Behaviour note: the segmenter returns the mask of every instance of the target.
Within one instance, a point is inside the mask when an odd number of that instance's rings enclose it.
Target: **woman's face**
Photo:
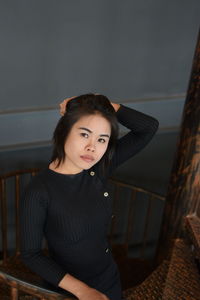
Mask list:
[[[99,114],[94,114],[81,117],[73,126],[66,140],[64,147],[65,155],[65,159],[64,164],[68,174],[75,174],[80,172],[84,169],[89,169],[99,161],[102,157],[106,151],[108,146],[109,140],[111,133],[111,129],[110,124],[104,117]]]

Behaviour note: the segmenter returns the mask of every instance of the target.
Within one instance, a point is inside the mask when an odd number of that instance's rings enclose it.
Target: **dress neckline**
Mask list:
[[[82,170],[81,172],[74,174],[66,174],[57,172],[53,170],[48,167],[47,170],[50,174],[56,175],[65,178],[63,177],[68,178],[72,178],[70,179],[76,178],[80,176],[82,176],[82,174],[83,174],[85,170]]]

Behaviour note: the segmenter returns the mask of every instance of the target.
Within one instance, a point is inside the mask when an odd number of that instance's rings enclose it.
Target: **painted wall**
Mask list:
[[[34,111],[22,111],[0,114],[0,152],[11,149],[22,148],[45,145],[51,143],[52,134],[55,127],[60,116],[58,108],[56,109]],[[124,103],[123,104],[153,116],[159,120],[160,125],[159,130],[162,131],[171,131],[178,130],[181,118],[184,101],[183,97],[174,99],[168,99],[145,101],[139,101]],[[122,133],[125,129],[121,128]]]
[[[8,168],[5,166],[15,167],[24,166],[28,157],[38,163],[46,160],[46,154],[35,148],[42,149],[50,145],[52,133],[59,116],[57,107],[60,100],[65,96],[70,96],[90,91],[104,93],[116,101],[150,114],[158,119],[160,123],[160,132],[177,134],[179,128],[184,101],[187,88],[198,30],[199,22],[200,2],[196,0],[177,0],[173,1],[157,0],[129,0],[125,1],[113,0],[88,0],[82,1],[48,0],[8,0],[0,2],[0,26],[2,42],[0,49],[1,68],[0,77],[1,86],[0,93],[0,161],[0,172]],[[159,138],[156,148],[165,151],[166,147],[165,138]],[[173,138],[168,138],[168,143],[176,143]],[[26,148],[31,157],[25,154]],[[174,149],[175,144],[168,146]],[[160,169],[158,176],[164,170]]]
[[[37,108],[53,106],[64,96],[71,96],[90,91],[104,93],[109,97],[120,102],[133,100],[137,98],[164,97],[185,93],[187,87],[193,54],[199,25],[200,5],[199,0],[125,0],[83,0],[70,1],[62,0],[10,0],[4,1],[0,1],[1,42],[0,53],[1,65],[0,80],[1,84],[0,95],[0,111]]]

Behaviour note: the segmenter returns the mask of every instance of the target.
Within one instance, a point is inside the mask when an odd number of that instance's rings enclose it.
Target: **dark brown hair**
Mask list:
[[[85,94],[74,98],[67,103],[66,111],[64,115],[60,119],[55,129],[53,136],[53,141],[54,147],[51,161],[58,161],[57,167],[64,161],[65,157],[65,153],[64,148],[65,142],[72,127],[80,118],[87,115],[100,114],[110,123],[111,129],[111,135],[109,141],[108,147],[104,155],[101,160],[102,166],[104,170],[107,165],[108,167],[113,155],[116,142],[118,135],[118,124],[116,116],[115,111],[109,100],[106,96],[98,94]]]

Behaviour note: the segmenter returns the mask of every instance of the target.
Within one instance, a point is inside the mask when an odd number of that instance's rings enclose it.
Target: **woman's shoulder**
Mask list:
[[[37,205],[44,207],[48,207],[47,206],[49,202],[49,197],[43,178],[45,178],[45,172],[43,171],[41,171],[33,177],[32,178],[29,182],[24,190],[24,192],[22,195],[21,203],[27,203],[31,204],[31,207],[37,207]]]
[[[27,192],[28,191],[33,193],[34,192],[46,193],[45,180],[47,176],[47,172],[46,169],[39,171],[38,173],[31,178],[27,186],[26,187],[25,191]]]

